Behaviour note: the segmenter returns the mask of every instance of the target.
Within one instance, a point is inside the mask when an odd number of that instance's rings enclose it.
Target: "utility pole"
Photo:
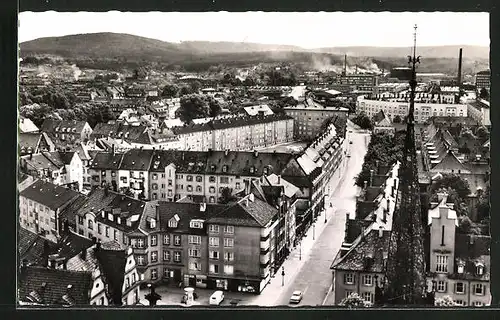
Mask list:
[[[423,303],[425,283],[425,257],[423,245],[424,230],[420,204],[420,195],[418,181],[416,148],[414,134],[414,110],[415,90],[417,85],[416,76],[416,66],[420,61],[420,57],[416,55],[416,34],[417,28],[415,24],[414,41],[412,56],[408,56],[412,71],[410,83],[410,98],[409,113],[407,117],[406,135],[404,143],[402,163],[399,172],[400,183],[396,201],[399,205],[394,212],[391,236],[389,243],[389,251],[386,270],[387,286],[385,292],[386,302],[392,305],[419,305]]]

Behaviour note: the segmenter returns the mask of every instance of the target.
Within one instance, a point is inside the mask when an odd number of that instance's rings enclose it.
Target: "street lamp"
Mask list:
[[[301,259],[301,240],[299,243],[299,262]]]
[[[313,224],[313,240],[315,240],[315,224]]]
[[[282,286],[284,286],[284,278],[285,274],[284,267],[282,267]]]

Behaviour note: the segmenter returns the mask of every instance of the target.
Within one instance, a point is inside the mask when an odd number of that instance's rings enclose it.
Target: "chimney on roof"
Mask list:
[[[86,248],[83,248],[80,254],[81,259],[85,261],[87,256],[87,252]]]
[[[111,147],[111,152],[114,157],[115,154],[115,146],[113,143]]]
[[[254,150],[254,156],[257,158],[259,154],[257,150]]]
[[[364,185],[363,189],[366,189],[367,187],[368,181],[365,180],[363,183],[364,183]]]
[[[29,156],[29,160],[32,160],[32,155],[34,154],[30,153]]]
[[[277,178],[277,184],[280,185],[281,185],[281,175],[278,175]]]
[[[374,171],[372,168],[370,171],[370,187],[374,186],[373,185],[373,175]]]
[[[379,226],[378,234],[379,238],[382,238],[383,236],[383,230],[384,232],[383,226]]]

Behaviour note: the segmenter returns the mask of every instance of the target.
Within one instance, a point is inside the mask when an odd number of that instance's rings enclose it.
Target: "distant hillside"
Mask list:
[[[22,58],[29,56],[40,56],[61,57],[82,67],[103,69],[152,63],[159,63],[169,65],[181,65],[192,71],[203,71],[211,65],[223,64],[233,66],[246,66],[262,62],[280,62],[305,64],[317,70],[341,71],[344,53],[348,54],[349,72],[353,72],[357,66],[360,72],[387,70],[394,66],[406,65],[406,57],[410,52],[410,48],[356,47],[346,47],[311,49],[305,49],[295,46],[229,42],[213,42],[193,41],[174,43],[125,34],[107,33],[95,33],[36,39],[20,44],[20,54]],[[489,48],[473,46],[441,46],[439,47],[418,47],[418,54],[423,57],[421,72],[427,71],[449,73],[456,73],[458,49],[463,47],[464,72],[476,72],[488,65]]]
[[[423,46],[417,48],[417,54],[427,58],[458,58],[460,48],[463,48],[463,57],[471,59],[489,59],[489,47],[462,45],[451,45],[449,46],[434,46],[436,47]],[[314,51],[336,54],[352,56],[385,57],[405,57],[411,53],[411,47],[366,47],[360,46],[358,47],[346,47],[324,48],[315,49]]]

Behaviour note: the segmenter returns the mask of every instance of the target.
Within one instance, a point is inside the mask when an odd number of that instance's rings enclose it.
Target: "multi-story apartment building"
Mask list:
[[[378,84],[378,76],[370,74],[341,74],[338,79],[337,82],[342,85],[348,85],[352,87],[357,91],[361,93],[372,93],[374,89]]]
[[[63,185],[72,186],[77,190],[82,190],[83,186],[83,167],[82,160],[76,152],[63,152],[57,151],[55,152],[43,152],[39,154],[32,154],[21,157],[20,165],[22,171],[34,177],[48,181],[57,185]]]
[[[294,124],[292,118],[282,115],[278,115],[274,114],[268,115],[263,114],[254,116],[239,114],[214,118],[205,123],[173,128],[174,133],[177,135],[181,143],[182,150],[200,151],[217,150],[250,150],[261,147],[292,141]]]
[[[63,213],[64,209],[83,196],[75,191],[40,180],[38,180],[20,192],[19,199],[19,210],[20,214],[19,218],[21,226],[51,241],[56,242],[60,236],[62,229],[62,223],[65,218]]]
[[[451,296],[456,304],[462,306],[483,306],[491,304],[490,281],[490,251],[491,237],[483,235],[461,234],[458,230],[458,218],[452,204],[447,204],[447,193],[438,193],[438,203],[431,203],[431,207],[428,213],[428,227],[427,270],[428,291],[433,291],[436,299],[445,296]]]
[[[358,97],[356,111],[358,113],[364,112],[370,118],[382,110],[392,121],[397,115],[403,118],[408,114],[409,103],[408,105],[409,98],[407,98],[406,94],[400,94],[382,98],[367,98],[362,96]],[[416,99],[414,115],[416,123],[425,123],[426,120],[432,117],[440,116],[461,117],[467,117],[467,105],[463,104],[457,104],[446,102],[438,103],[437,97],[435,101],[430,97],[426,98]]]
[[[476,78],[475,82],[476,86],[476,90],[479,91],[483,88],[485,88],[489,93],[490,91],[490,85],[491,71],[489,70],[484,70],[486,71],[481,71],[476,74]]]
[[[479,123],[486,126],[491,126],[490,111],[490,102],[482,99],[477,101],[467,103],[467,108],[468,116],[472,118],[478,122]]]
[[[303,103],[297,105],[297,106],[284,108],[286,114],[294,119],[294,136],[298,139],[313,140],[317,135],[322,133],[324,122],[332,118],[348,119],[346,118],[350,109],[341,107],[334,107],[324,106],[309,98],[304,100]],[[339,133],[343,132],[345,129],[340,128]]]

